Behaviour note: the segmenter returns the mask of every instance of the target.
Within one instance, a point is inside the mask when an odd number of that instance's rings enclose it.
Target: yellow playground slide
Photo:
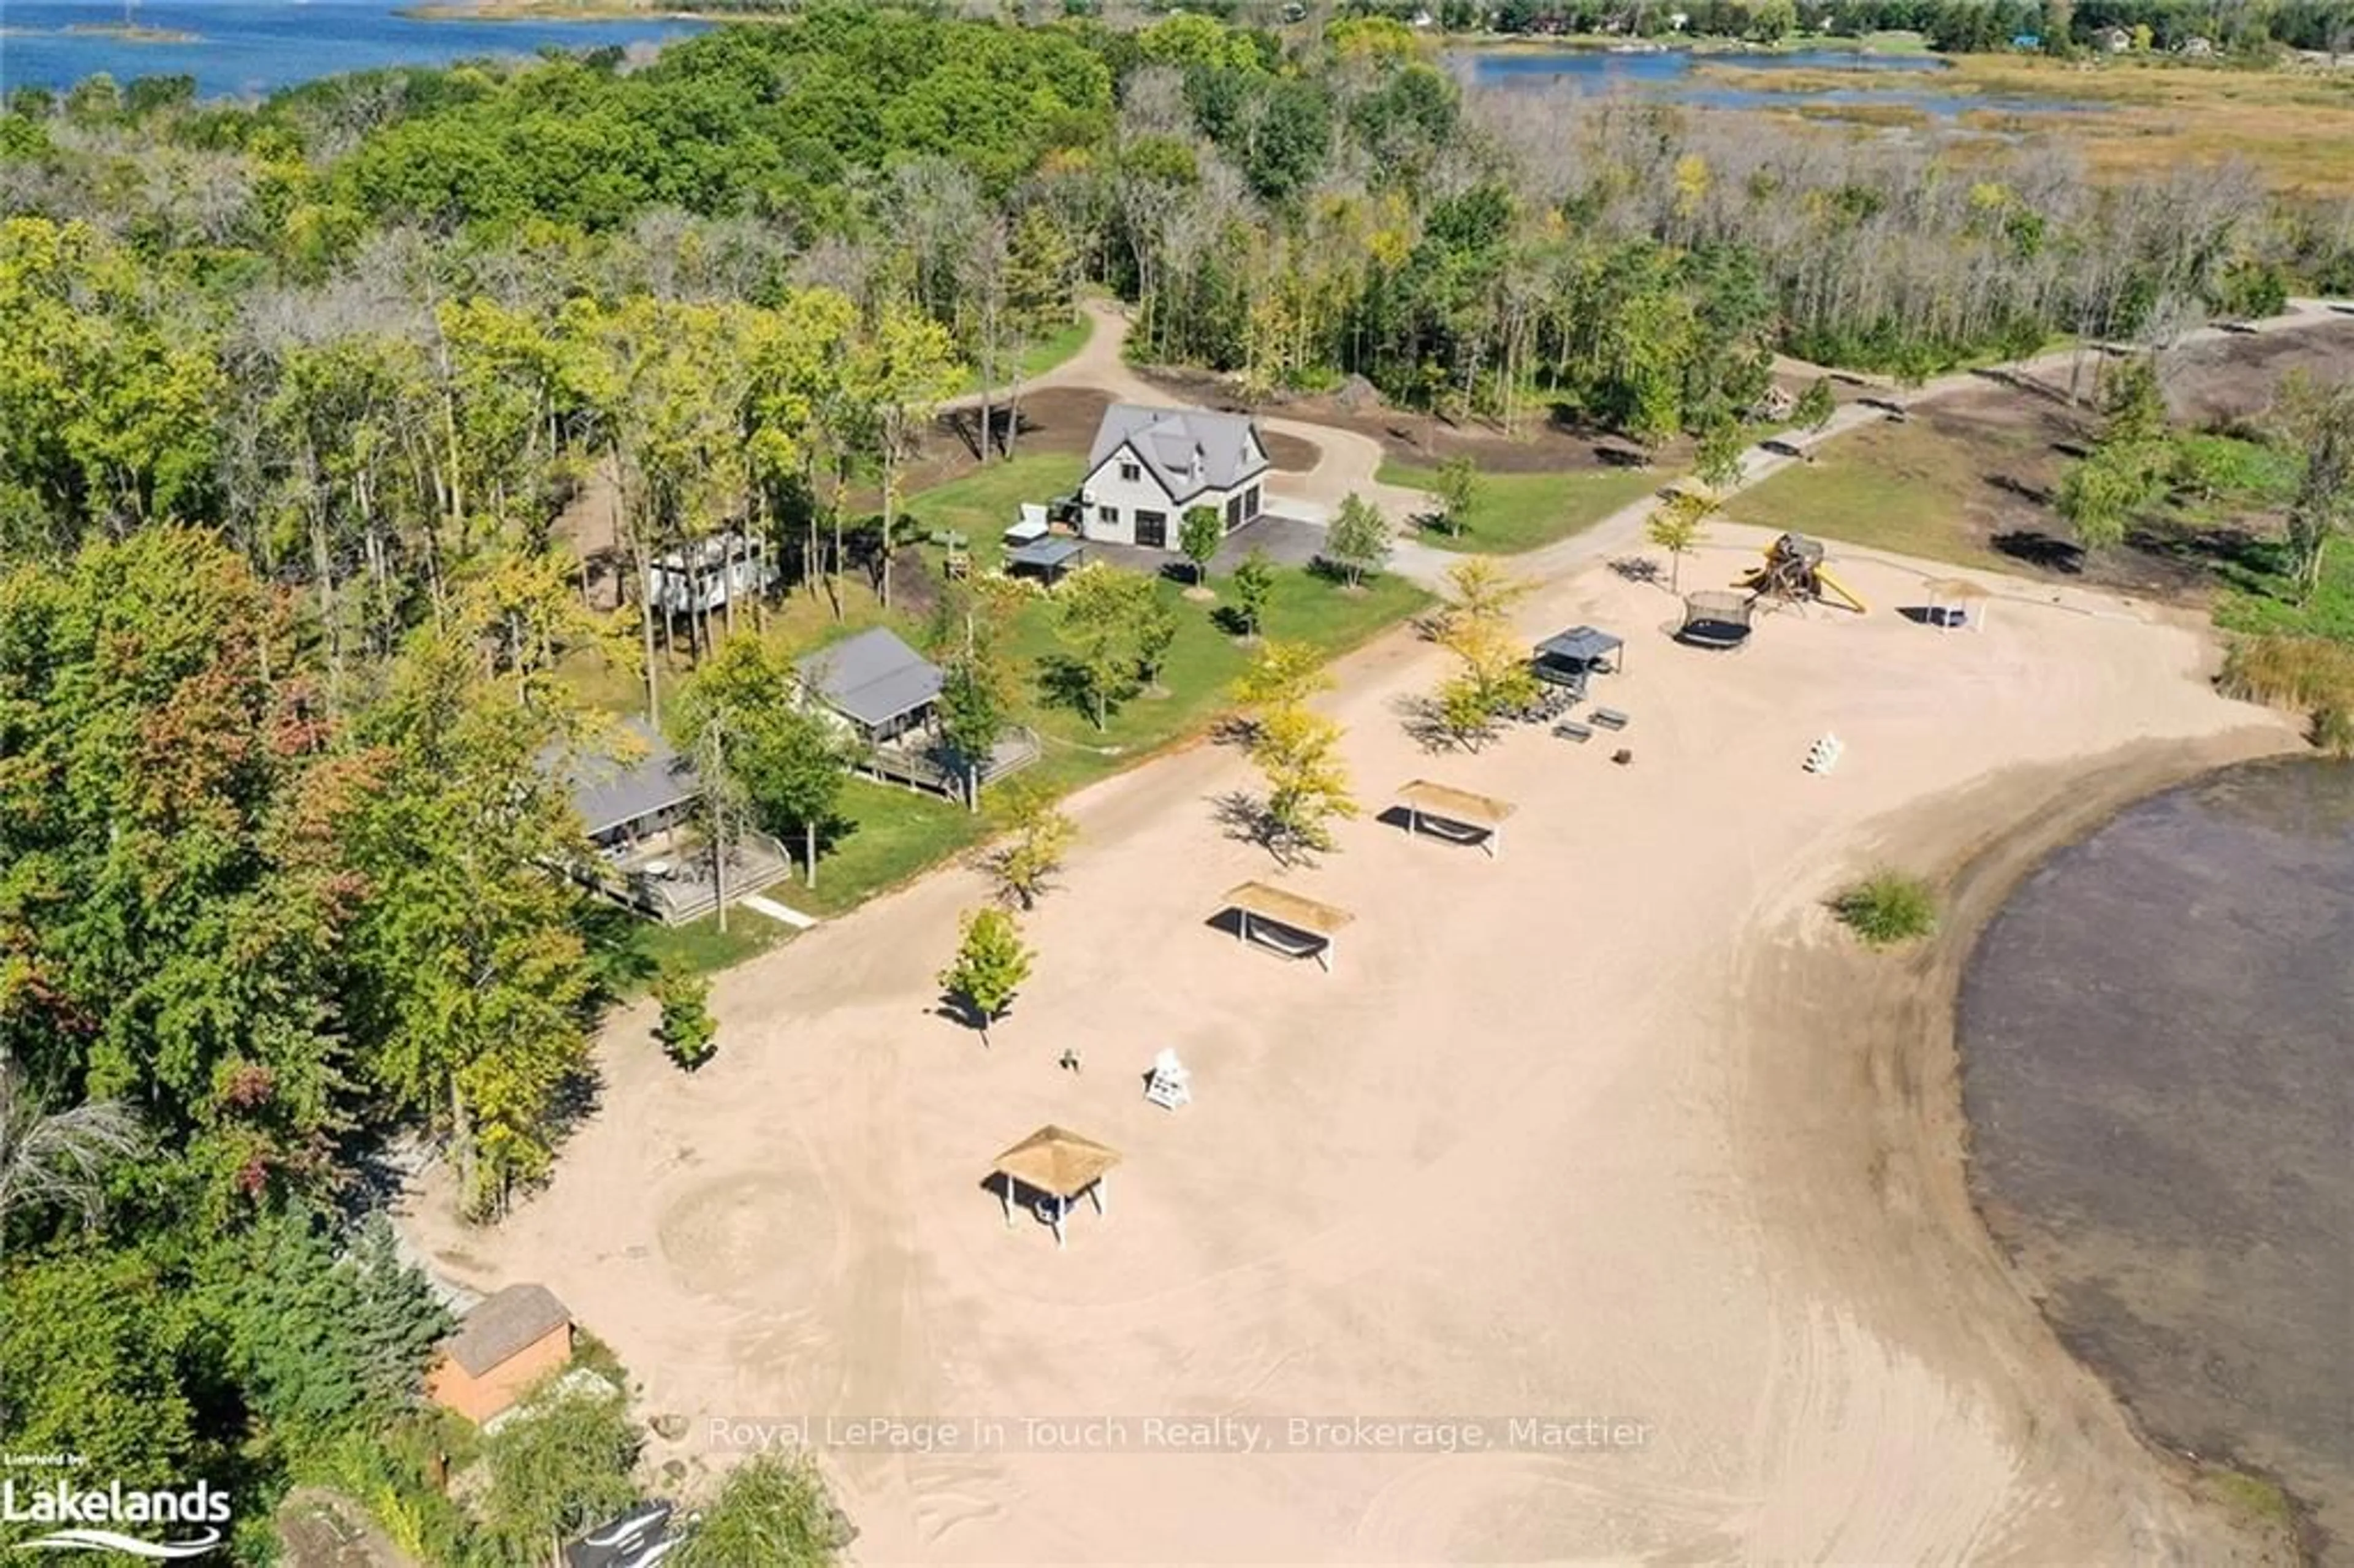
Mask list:
[[[1819,567],[1813,571],[1819,595],[1835,595],[1850,608],[1859,613],[1866,612],[1868,608],[1864,600],[1831,574],[1828,569]]]

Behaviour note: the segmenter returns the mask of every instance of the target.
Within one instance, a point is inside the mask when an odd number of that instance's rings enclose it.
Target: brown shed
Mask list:
[[[514,1405],[525,1390],[569,1361],[572,1346],[572,1323],[568,1311],[548,1289],[539,1284],[515,1284],[482,1299],[463,1317],[460,1328],[443,1342],[440,1357],[427,1377],[427,1392],[433,1400],[481,1425]]]

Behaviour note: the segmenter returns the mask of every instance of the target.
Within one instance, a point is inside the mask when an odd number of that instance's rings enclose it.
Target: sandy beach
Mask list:
[[[1676,599],[1598,567],[1538,596],[1521,619],[1532,636],[1588,620],[1627,637],[1627,670],[1596,686],[1633,724],[1582,747],[1522,726],[1478,754],[1426,755],[1402,729],[1396,703],[1436,683],[1446,655],[1402,630],[1346,661],[1331,699],[1365,810],[1319,867],[1285,872],[1220,830],[1213,802],[1255,779],[1242,757],[1209,745],[1146,764],[1074,801],[1086,840],[1027,928],[1041,961],[991,1048],[936,1012],[935,974],[983,885],[961,870],[935,875],[720,979],[718,1059],[686,1077],[652,1045],[646,1008],[617,1017],[601,1047],[602,1107],[565,1150],[554,1183],[493,1231],[463,1231],[429,1186],[408,1223],[441,1273],[472,1286],[546,1282],[638,1377],[645,1411],[686,1421],[650,1458],[724,1464],[758,1436],[811,1436],[873,1563],[1676,1561],[2227,1563],[2266,1555],[2137,1441],[2109,1394],[2065,1355],[1970,1212],[1951,1048],[1950,999],[1968,933],[2038,854],[2132,796],[2203,767],[2296,744],[2281,717],[2213,694],[2211,640],[2183,614],[2001,579],[1985,630],[1937,632],[1896,614],[1940,568],[1834,549],[1834,566],[1874,609],[1777,613],[1734,655],[1675,647]],[[1119,1148],[1108,1215],[1075,1212],[1066,1251],[1025,1214],[1009,1230],[983,1181],[996,1152],[1049,1121]],[[1946,938],[1903,956],[1861,954],[1822,907],[1843,880],[1882,861],[1952,878]],[[1256,876],[1354,911],[1331,974],[1238,945],[1209,924],[1223,889]],[[1426,777],[1518,802],[1497,859],[1375,821],[1396,784]],[[1729,580],[1768,535],[1726,525],[1682,570],[1686,588]],[[1144,1103],[1140,1075],[1164,1045],[1193,1068],[1196,1103],[1173,1114]],[[1834,731],[1847,749],[1830,776],[1800,769],[1808,744]],[[852,1417],[961,1424],[851,1431]]]

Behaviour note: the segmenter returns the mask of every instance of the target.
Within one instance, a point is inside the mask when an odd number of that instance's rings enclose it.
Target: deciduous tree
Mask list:
[[[1670,592],[1680,592],[1681,562],[1683,556],[1696,550],[1704,540],[1706,523],[1717,508],[1713,498],[1681,490],[1654,509],[1645,526],[1648,540],[1670,554]]]
[[[694,1073],[715,1054],[716,1024],[708,1009],[709,983],[706,978],[673,966],[662,971],[655,980],[652,991],[661,1012],[655,1033],[667,1056],[685,1072]]]
[[[1186,509],[1182,514],[1180,534],[1181,548],[1192,565],[1197,587],[1204,581],[1207,566],[1224,542],[1225,531],[1222,518],[1215,507],[1196,505]]]
[[[1261,716],[1249,753],[1267,783],[1263,837],[1278,859],[1288,862],[1310,851],[1330,851],[1333,846],[1331,823],[1359,814],[1344,767],[1337,754],[1341,733],[1338,724],[1295,703],[1271,709]]]
[[[1481,479],[1476,461],[1468,454],[1459,454],[1442,462],[1437,471],[1435,490],[1441,502],[1440,519],[1449,534],[1460,536],[1468,527],[1469,515],[1477,501],[1481,486]]]
[[[1350,588],[1359,588],[1365,575],[1384,567],[1391,552],[1392,535],[1389,524],[1377,507],[1353,493],[1344,498],[1327,533],[1326,554],[1343,574]]]
[[[999,837],[978,859],[982,869],[996,882],[1002,899],[1027,912],[1048,889],[1079,832],[1076,825],[1044,788],[1032,781],[1016,779],[997,793],[994,807]]]
[[[986,1047],[990,1026],[1002,1015],[1031,972],[1034,955],[1022,943],[1020,929],[1013,916],[1002,908],[988,906],[969,912],[962,920],[960,947],[951,962],[937,978],[944,993],[965,1009]]]
[[[1236,567],[1231,579],[1235,601],[1235,609],[1246,637],[1257,638],[1263,630],[1266,612],[1273,597],[1276,577],[1275,565],[1260,547],[1255,546]]]

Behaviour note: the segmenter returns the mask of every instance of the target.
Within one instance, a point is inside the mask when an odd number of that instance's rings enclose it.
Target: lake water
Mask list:
[[[1909,89],[1901,83],[1951,69],[1935,56],[1869,54],[1823,49],[1772,53],[1707,53],[1678,49],[1627,54],[1587,48],[1547,49],[1499,48],[1457,52],[1451,58],[1474,85],[1527,89],[1545,88],[1587,93],[1619,91],[1653,96],[1702,107],[1729,109],[1789,109],[1807,104],[1895,106],[1917,110],[1934,118],[1950,118],[1976,109],[2020,112],[2064,112],[2097,109],[2099,104],[2074,101]],[[1744,89],[1694,74],[1695,66],[1721,66],[1735,69],[1836,71],[1858,77],[1859,87],[1794,92]]]
[[[194,41],[143,41],[67,29],[122,23],[123,6],[88,0],[0,0],[0,92],[28,85],[58,88],[101,71],[123,81],[141,75],[191,75],[203,96],[257,94],[326,75],[405,64],[432,64],[487,56],[528,56],[548,48],[576,50],[673,38],[700,29],[701,24],[662,17],[604,21],[426,21],[399,16],[395,0],[143,0],[132,14],[138,26],[193,35]]]
[[[2160,1442],[2267,1473],[2315,1509],[2328,1561],[2354,1561],[2354,764],[2296,760],[2230,768],[2140,803],[2045,863],[2019,889],[1979,942],[1962,991],[1960,1022],[1966,1104],[1973,1131],[1972,1180],[1992,1230],[2044,1292],[2046,1311],[2069,1346],[2106,1375]]]

